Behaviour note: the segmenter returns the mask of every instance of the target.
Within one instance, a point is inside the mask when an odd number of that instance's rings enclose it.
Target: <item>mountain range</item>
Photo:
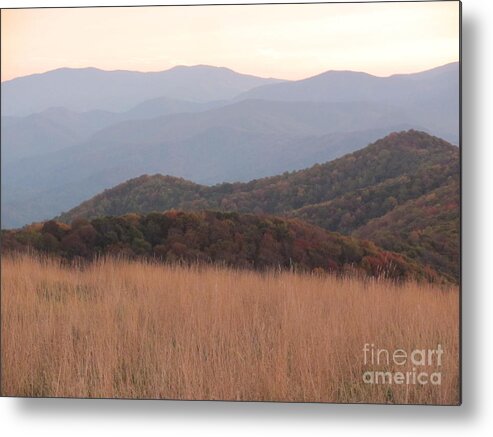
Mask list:
[[[177,113],[187,113],[203,111],[221,105],[221,102],[210,102],[202,103],[171,99],[164,97],[160,97],[143,102],[125,112],[113,112],[101,110],[78,112],[62,107],[54,107],[24,117],[14,116],[2,116],[2,129],[1,136],[2,142],[5,146],[2,151],[2,158],[7,164],[26,158],[38,157],[48,153],[68,148],[82,142],[100,130],[115,124],[132,120],[139,120]]]
[[[235,72],[227,68],[198,65],[193,67],[177,66],[165,71],[158,72],[114,71],[106,71],[95,68],[62,68],[40,74],[34,74],[2,82],[2,116],[25,116],[54,107],[63,107],[75,111],[101,110],[123,112],[147,100],[162,97],[178,100],[188,100],[196,102],[230,99],[257,86],[280,81],[276,79],[267,79]]]
[[[398,74],[387,77],[378,77],[366,73],[349,71],[328,71],[316,76],[297,81],[262,85],[239,95],[237,99],[259,99],[281,101],[352,102],[367,102],[380,103],[408,111],[408,115],[412,115],[417,123],[430,130],[435,134],[458,145],[459,109],[459,63],[450,63],[427,71],[411,74]]]
[[[391,132],[414,128],[442,137],[458,145],[458,63],[420,73],[383,78],[355,72],[329,72],[299,81],[283,81],[242,75],[227,69],[203,66],[175,68],[161,73],[105,72],[94,69],[64,69],[2,82],[2,227],[15,227],[52,217],[75,206],[106,188],[143,174],[159,173],[189,179],[196,183],[210,185],[225,182],[244,182],[304,168],[334,159],[364,147]]]

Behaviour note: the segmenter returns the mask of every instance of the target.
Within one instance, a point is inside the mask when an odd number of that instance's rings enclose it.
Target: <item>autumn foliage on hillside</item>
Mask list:
[[[423,267],[395,253],[383,251],[370,242],[329,232],[295,219],[283,219],[278,217],[248,214],[213,212],[188,212],[169,211],[165,213],[151,213],[146,215],[130,214],[120,217],[105,217],[91,220],[77,219],[70,225],[54,221],[33,225],[14,231],[4,231],[2,237],[2,249],[7,252],[19,252],[33,250],[62,257],[68,260],[92,260],[103,255],[113,255],[133,259],[143,258],[166,262],[191,264],[212,263],[240,268],[260,270],[277,269],[384,277],[401,280],[410,278],[437,281],[443,280],[430,268]]]
[[[458,266],[458,232],[459,212],[458,189],[453,193],[445,214],[430,214],[419,200],[434,192],[441,194],[443,187],[458,186],[460,175],[459,149],[440,139],[421,132],[412,130],[405,132],[393,133],[361,150],[324,164],[318,164],[308,169],[244,183],[226,183],[210,187],[199,185],[186,180],[163,175],[143,176],[130,180],[98,195],[59,217],[60,221],[69,223],[76,218],[95,218],[110,215],[121,215],[133,212],[142,213],[167,210],[175,208],[190,211],[210,209],[232,212],[266,213],[298,218],[328,230],[349,235],[361,235],[390,250],[400,252],[422,264],[429,265],[457,281],[459,277]],[[419,218],[419,222],[407,221],[405,229],[393,226],[390,219],[377,220],[396,210],[396,214],[404,208],[409,216]],[[427,240],[413,237],[425,227]],[[442,208],[443,202],[437,201],[436,209]],[[429,243],[440,240],[440,244]]]
[[[412,131],[393,133],[361,150],[324,164],[317,164],[308,169],[256,180],[246,183],[224,183],[210,187],[201,185],[180,178],[158,175],[150,176],[144,175],[107,190],[59,217],[61,221],[69,222],[75,218],[90,218],[109,215],[120,215],[131,212],[143,213],[174,208],[191,210],[214,209],[241,212],[260,212],[278,214],[339,198],[344,198],[353,192],[362,197],[352,198],[353,206],[372,202],[375,195],[380,196],[374,201],[380,204],[380,198],[386,199],[392,196],[399,203],[417,197],[439,186],[450,177],[459,175],[459,149],[440,139],[422,132]],[[395,206],[390,198],[388,206],[370,215],[375,216]],[[350,204],[343,207],[348,213]],[[372,190],[366,194],[365,189]]]
[[[438,271],[450,274],[455,280],[459,280],[460,270],[460,218],[458,213],[460,206],[460,189],[458,180],[452,180],[450,183],[419,197],[396,207],[386,214],[369,222],[355,231],[354,236],[371,240],[384,249],[399,252],[422,263],[434,266]]]

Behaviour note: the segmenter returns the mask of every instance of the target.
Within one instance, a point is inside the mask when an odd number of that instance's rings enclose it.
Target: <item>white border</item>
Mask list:
[[[492,203],[493,181],[492,100],[492,63],[493,31],[490,0],[463,0],[463,267],[463,321],[464,403],[462,407],[427,407],[348,405],[278,404],[210,402],[58,400],[0,399],[0,433],[10,436],[20,435],[79,436],[103,435],[108,436],[162,435],[239,436],[273,435],[292,436],[332,435],[337,437],[382,435],[401,436],[427,436],[432,435],[463,436],[466,432],[470,435],[490,435],[493,425],[492,405],[493,389],[491,370],[493,366],[493,289],[492,285],[493,241],[493,208]],[[195,0],[151,1],[122,0],[90,1],[50,0],[46,1],[0,0],[0,7],[165,4],[208,3]],[[217,0],[209,3],[229,3]]]

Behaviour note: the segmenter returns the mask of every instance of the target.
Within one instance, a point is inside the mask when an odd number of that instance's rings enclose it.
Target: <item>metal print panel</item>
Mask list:
[[[452,405],[460,405],[460,2],[407,2],[6,9],[1,10],[1,222],[1,392],[2,396]]]

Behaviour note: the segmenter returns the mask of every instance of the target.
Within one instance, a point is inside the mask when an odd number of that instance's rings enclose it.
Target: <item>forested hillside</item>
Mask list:
[[[277,213],[283,213],[334,199],[352,199],[356,203],[369,204],[364,200],[372,201],[375,194],[380,197],[372,203],[381,204],[380,200],[395,195],[398,203],[424,194],[438,187],[452,177],[458,177],[459,159],[459,149],[440,139],[422,132],[412,131],[391,134],[361,150],[325,164],[318,164],[308,169],[256,180],[246,183],[225,183],[210,187],[167,176],[158,175],[135,178],[108,190],[60,216],[61,221],[69,221],[76,217],[90,218],[106,215],[114,215],[130,212],[144,212],[164,210],[172,207],[189,209],[216,208],[233,211]],[[378,216],[380,211],[375,211],[369,215]],[[346,210],[352,205],[344,205]]]
[[[398,206],[381,217],[371,220],[366,224],[355,231],[352,235],[372,240],[382,248],[402,253],[425,264],[432,265],[439,271],[450,273],[456,280],[460,276],[460,192],[458,180],[454,178],[447,184],[429,193]]]
[[[411,130],[389,135],[361,150],[325,164],[318,164],[308,169],[244,183],[222,184],[211,187],[203,186],[181,179],[158,175],[138,177],[104,192],[58,218],[68,224],[75,218],[92,218],[138,212],[164,211],[173,208],[188,210],[214,209],[228,211],[276,214],[300,218],[329,230],[347,234],[363,235],[386,248],[400,252],[425,264],[432,265],[443,273],[458,279],[459,167],[459,149],[440,139],[421,132]],[[425,207],[431,193],[436,193],[442,204],[448,199],[445,212],[438,206],[434,215]],[[386,216],[392,212],[410,217],[420,217],[420,222],[409,219],[405,229],[395,225],[392,216]],[[427,237],[415,238],[418,232]]]
[[[273,216],[205,211],[189,213],[174,211],[164,213],[130,214],[120,217],[107,217],[90,220],[76,219],[71,225],[50,221],[13,231],[2,231],[2,250],[20,252],[32,249],[68,259],[80,258],[91,260],[98,256],[110,254],[132,258],[149,258],[169,262],[202,263],[218,263],[233,267],[259,270],[274,269],[293,269],[297,271],[322,272],[402,279],[421,279],[440,282],[444,280],[433,269],[421,266],[395,253],[383,251],[370,242],[330,232],[295,219],[285,219]]]

